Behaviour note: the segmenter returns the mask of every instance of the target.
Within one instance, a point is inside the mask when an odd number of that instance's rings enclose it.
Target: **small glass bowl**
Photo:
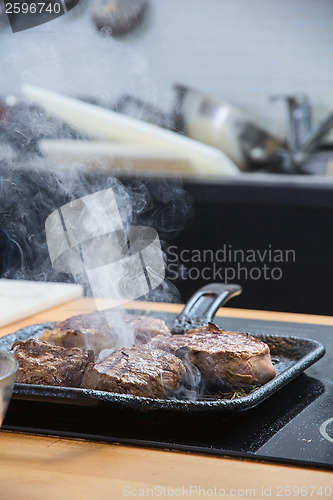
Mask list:
[[[3,421],[11,398],[14,385],[15,381],[16,374],[18,367],[18,363],[15,357],[11,354],[7,352],[0,350],[0,428]]]

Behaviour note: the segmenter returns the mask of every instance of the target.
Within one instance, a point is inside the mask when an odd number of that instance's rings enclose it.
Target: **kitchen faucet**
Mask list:
[[[323,139],[333,126],[333,113],[331,113],[316,127],[312,128],[312,122],[311,115],[312,113],[310,101],[306,94],[301,93],[290,95],[281,95],[273,96],[272,100],[284,99],[287,102],[289,114],[289,131],[287,141],[287,147],[293,158],[293,161],[297,167],[303,162],[306,156],[319,148]]]

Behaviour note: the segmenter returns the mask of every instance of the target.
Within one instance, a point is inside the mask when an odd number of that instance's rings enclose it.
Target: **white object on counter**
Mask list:
[[[38,142],[39,149],[44,157],[48,158],[63,164],[73,163],[88,167],[99,167],[126,170],[135,170],[143,172],[161,172],[194,173],[192,165],[187,159],[168,150],[158,150],[150,148],[130,145],[126,145],[109,141],[86,141],[66,139],[43,139]]]
[[[243,169],[246,169],[246,160],[243,152],[240,146],[239,131],[237,128],[237,122],[242,125],[247,120],[242,113],[236,108],[228,104],[220,105],[219,111],[214,118],[214,127],[212,124],[212,117],[203,115],[199,113],[193,116],[189,122],[187,131],[188,135],[194,139],[201,140],[205,143],[211,146],[221,150],[239,166]]]
[[[96,138],[121,141],[125,143],[150,148],[159,148],[170,151],[188,159],[192,164],[197,172],[203,174],[236,175],[240,173],[238,168],[222,151],[179,134],[107,109],[66,96],[30,85],[23,85],[22,90],[24,95],[32,102],[43,107],[49,113],[75,127],[79,130]]]
[[[0,279],[0,327],[4,326],[11,323],[77,298],[83,296],[83,287],[77,284],[30,281],[10,279]]]

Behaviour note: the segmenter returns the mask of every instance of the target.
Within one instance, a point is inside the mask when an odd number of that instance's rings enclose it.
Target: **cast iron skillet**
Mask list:
[[[212,411],[216,413],[227,414],[231,412],[247,410],[259,404],[294,379],[316,361],[324,355],[325,350],[323,345],[314,340],[290,336],[251,334],[269,345],[273,362],[277,373],[276,377],[272,380],[253,391],[235,399],[225,399],[225,396],[214,396],[210,395],[193,399],[180,398],[156,399],[87,389],[46,386],[30,384],[15,384],[13,395],[14,399],[57,403],[82,406],[102,406],[111,409],[132,409],[140,412],[169,411],[176,414],[190,412],[194,413]],[[218,308],[225,303],[232,297],[241,293],[241,287],[233,284],[209,284],[197,291],[190,299],[179,316],[171,324],[172,333],[181,334],[188,329],[204,325],[212,321]],[[54,323],[46,323],[29,326],[0,339],[0,349],[9,350],[12,344],[16,341],[39,336],[45,329],[52,327]]]

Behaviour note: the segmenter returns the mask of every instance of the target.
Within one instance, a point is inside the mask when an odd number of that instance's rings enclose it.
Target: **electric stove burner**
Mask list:
[[[333,443],[333,417],[329,419],[328,419],[321,424],[320,429],[319,429],[322,436],[328,441],[332,443]]]

